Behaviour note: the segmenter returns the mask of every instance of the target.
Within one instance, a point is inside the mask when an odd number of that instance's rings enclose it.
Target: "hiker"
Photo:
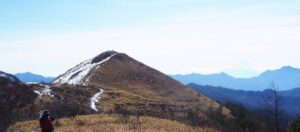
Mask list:
[[[48,110],[45,110],[42,114],[39,120],[41,129],[42,129],[42,132],[54,132],[54,127],[53,129],[52,121],[54,121],[54,118],[50,116],[50,114]]]

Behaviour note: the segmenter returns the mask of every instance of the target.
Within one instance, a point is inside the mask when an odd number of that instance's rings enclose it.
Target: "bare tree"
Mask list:
[[[280,127],[281,121],[280,117],[281,113],[281,100],[278,94],[278,88],[274,82],[273,81],[270,85],[269,89],[266,92],[263,97],[263,109],[271,116],[273,121],[274,121],[274,127],[276,132],[280,132]]]

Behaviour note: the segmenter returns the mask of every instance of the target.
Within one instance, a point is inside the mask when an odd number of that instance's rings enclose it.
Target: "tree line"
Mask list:
[[[292,132],[300,132],[300,116],[295,116],[293,117],[287,114],[282,108],[283,103],[278,93],[278,86],[273,82],[272,82],[267,93],[263,95],[263,98],[260,109],[251,110],[247,109],[241,104],[237,104],[229,102],[222,104],[219,109],[214,111],[212,110],[207,114],[207,118],[203,120],[203,117],[199,116],[199,110],[191,110],[187,113],[187,117],[189,124],[195,127],[207,126],[211,125],[213,127],[217,127],[220,131],[229,132],[287,132],[285,131]],[[222,107],[228,108],[231,112],[232,118],[229,118],[222,114]]]

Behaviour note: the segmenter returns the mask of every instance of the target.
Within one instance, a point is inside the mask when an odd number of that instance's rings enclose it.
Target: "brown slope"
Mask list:
[[[93,111],[89,105],[90,101],[90,97],[94,95],[99,89],[92,87],[78,86],[66,85],[56,86],[52,86],[49,84],[44,84],[40,83],[34,84],[27,84],[12,82],[7,82],[5,83],[0,83],[0,132],[5,131],[9,124],[20,121],[29,120],[36,120],[39,118],[40,112],[44,110],[48,110],[57,118],[68,117],[76,115],[87,114],[93,113]],[[46,88],[43,87],[48,85],[51,90],[51,95],[44,95],[40,96],[34,91],[42,91]]]
[[[0,77],[0,131],[4,131],[7,126],[11,123],[18,120],[22,120],[29,119],[28,117],[32,116],[31,110],[32,110],[34,100],[37,96],[32,92],[32,88],[27,86],[28,85],[23,84],[14,76],[10,74],[5,73],[7,77]]]
[[[101,97],[100,102],[96,104],[99,111],[104,113],[117,112],[116,108],[121,108],[126,110],[130,113],[134,113],[138,112],[144,115],[155,116],[163,118],[182,119],[186,117],[188,109],[194,109],[198,106],[201,115],[205,117],[205,114],[211,110],[215,110],[219,108],[219,104],[204,96],[198,94],[162,73],[135,60],[125,54],[119,53],[97,66],[88,73],[88,76],[84,77],[80,82],[88,86],[84,86],[79,84],[67,85],[69,84],[33,84],[29,85],[18,83],[0,83],[0,101],[1,99],[0,115],[4,115],[5,113],[9,113],[13,119],[7,122],[8,123],[22,120],[33,119],[37,119],[40,110],[49,109],[57,118],[72,116],[78,114],[88,114],[96,112],[90,108],[90,99],[101,87],[105,90]],[[48,85],[53,92],[52,93],[53,97],[44,94],[41,98],[33,91],[35,90],[42,90],[39,85]],[[93,63],[101,62],[116,52],[106,52],[92,59]],[[225,107],[223,113],[229,115],[229,112]],[[74,77],[83,71],[78,71],[70,78]]]
[[[180,117],[184,116],[188,109],[194,109],[198,106],[203,116],[210,110],[214,110],[218,109],[220,105],[207,97],[200,95],[164,74],[142,63],[137,61],[123,53],[119,53],[111,58],[111,59],[92,70],[89,75],[87,84],[103,88],[107,91],[103,93],[101,101],[99,104],[100,109],[107,111],[113,111],[116,105],[120,105],[128,109],[133,110],[141,111],[147,114],[163,117],[167,117],[174,113]],[[225,114],[229,113],[228,109],[224,109]]]
[[[67,117],[72,116],[78,114],[88,114],[93,113],[89,106],[90,100],[89,102],[90,97],[99,90],[96,88],[80,86],[76,86],[62,85],[58,87],[43,83],[39,83],[25,84],[21,82],[14,76],[10,74],[5,73],[5,75],[0,76],[0,132],[5,131],[8,125],[18,121],[31,120],[36,120],[39,118],[39,114],[41,110],[50,110],[56,118]],[[50,95],[45,95],[40,96],[37,93],[37,91],[41,92],[45,90],[46,86],[52,91]]]

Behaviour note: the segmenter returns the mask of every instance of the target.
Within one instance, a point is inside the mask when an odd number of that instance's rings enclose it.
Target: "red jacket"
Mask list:
[[[41,117],[40,120],[40,126],[42,129],[43,130],[53,130],[52,120],[53,122],[54,120],[54,118],[50,116],[43,116],[45,117]]]

